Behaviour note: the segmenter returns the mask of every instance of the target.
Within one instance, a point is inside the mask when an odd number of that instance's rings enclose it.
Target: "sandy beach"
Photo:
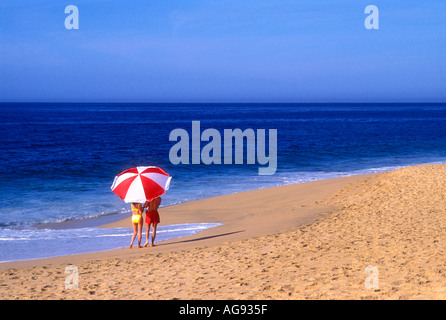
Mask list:
[[[155,248],[133,248],[54,258],[4,263],[0,264],[0,299],[272,299],[446,299],[446,165],[422,165],[381,173],[316,181],[239,193],[190,202],[160,209],[161,224],[205,222],[220,222],[224,225],[200,232],[193,236],[159,242]],[[79,270],[79,289],[65,288],[65,268],[73,263]],[[101,227],[130,227],[130,217]],[[374,287],[370,287],[370,276],[374,276]]]

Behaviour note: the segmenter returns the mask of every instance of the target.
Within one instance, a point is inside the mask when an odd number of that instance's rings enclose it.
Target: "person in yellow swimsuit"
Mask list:
[[[131,203],[132,216],[132,220],[133,232],[132,239],[129,248],[133,248],[133,243],[137,235],[138,235],[138,248],[141,248],[142,231],[143,225],[142,212],[143,214],[142,204],[140,203]]]

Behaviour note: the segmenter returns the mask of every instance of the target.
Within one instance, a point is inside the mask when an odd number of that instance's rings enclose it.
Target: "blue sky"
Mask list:
[[[446,1],[442,0],[375,0],[267,0],[102,0],[14,0],[0,3],[0,101],[159,102],[381,102],[386,101],[421,102],[446,102]],[[379,30],[368,30],[364,27],[365,7],[372,4],[379,8]],[[64,25],[66,6],[71,4],[79,7],[79,30],[67,30]]]

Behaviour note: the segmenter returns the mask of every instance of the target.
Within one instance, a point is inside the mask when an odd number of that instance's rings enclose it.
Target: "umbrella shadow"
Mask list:
[[[191,242],[207,240],[209,239],[221,237],[239,233],[246,231],[244,230],[241,230],[237,231],[225,233],[209,236],[192,239],[178,241],[166,243],[162,245],[167,245],[174,244]],[[159,245],[161,245],[160,243]]]

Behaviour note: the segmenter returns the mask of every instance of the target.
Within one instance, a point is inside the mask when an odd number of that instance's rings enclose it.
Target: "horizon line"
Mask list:
[[[184,102],[173,102],[175,101],[167,102],[145,101],[135,102],[137,101],[0,101],[0,104],[25,104],[29,103],[42,104],[65,104],[69,103],[74,104],[105,104],[103,103],[112,104],[308,104],[376,104],[446,104],[446,100],[444,101],[386,101],[372,102],[358,101],[354,102],[348,101],[316,102],[274,102],[276,101],[262,102],[251,101],[245,102],[234,101],[228,102],[204,102],[200,101]]]

